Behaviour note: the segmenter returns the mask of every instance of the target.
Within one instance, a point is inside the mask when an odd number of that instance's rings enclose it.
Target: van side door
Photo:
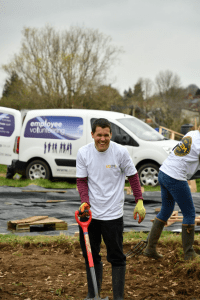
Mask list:
[[[0,164],[5,165],[11,165],[13,159],[19,160],[18,159],[19,156],[17,152],[16,154],[15,146],[17,139],[20,135],[21,129],[21,115],[20,111],[17,111],[17,110],[4,107],[0,107]]]

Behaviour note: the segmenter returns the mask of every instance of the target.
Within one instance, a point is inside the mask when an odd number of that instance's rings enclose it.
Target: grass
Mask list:
[[[45,179],[35,179],[37,180],[21,179],[21,178],[16,180],[12,179],[8,179],[4,177],[0,177],[0,186],[4,186],[21,187],[25,187],[29,185],[36,185],[44,188],[59,189],[63,189],[76,188],[76,184],[74,179],[70,180],[70,179],[63,180],[62,178],[60,181],[56,180],[57,181],[52,181]],[[148,186],[144,186],[144,190],[147,191],[160,191],[160,186],[154,187]],[[0,165],[0,173],[5,174],[6,174],[7,170],[7,166],[4,165]],[[130,186],[129,182],[125,182],[125,186]]]
[[[78,237],[68,236],[67,236],[61,232],[60,235],[56,236],[48,236],[44,235],[32,236],[17,236],[14,234],[0,234],[0,244],[7,243],[8,243],[13,247],[15,247],[17,245],[23,245],[28,242],[33,244],[37,244],[38,246],[39,247],[54,243],[62,244],[63,243],[67,243],[72,245],[74,242],[78,240]]]
[[[6,173],[7,171],[7,166],[5,165],[0,165],[0,173]]]
[[[5,177],[0,177],[0,186],[4,186],[21,187],[25,187],[30,185],[34,185],[39,186],[44,188],[59,189],[65,189],[76,188],[76,184],[65,181],[52,182],[52,181],[45,179],[37,179],[33,181],[34,180],[26,179],[21,179],[17,180],[4,178]]]
[[[71,243],[72,246],[75,241],[78,241],[78,237],[70,236],[68,236],[61,232],[60,235],[54,236],[39,235],[35,236],[18,236],[14,234],[0,234],[0,244],[4,243],[8,243],[12,246],[14,247],[19,244],[23,245],[28,242],[31,243],[39,245],[37,246],[39,247],[54,243],[62,244],[63,243]],[[148,233],[143,232],[131,231],[129,232],[124,233],[124,242],[131,242],[136,241],[142,239],[146,240]],[[161,240],[165,241],[169,239],[170,237],[170,241],[173,241],[177,239],[178,234],[174,234],[166,231],[164,231],[161,236]]]
[[[39,246],[37,247],[42,247],[46,245],[54,243],[61,244],[62,244],[66,243],[71,244],[72,247],[74,242],[79,240],[79,238],[77,237],[65,235],[66,234],[61,232],[60,235],[52,236],[45,235],[29,236],[19,236],[11,233],[7,234],[0,234],[0,244],[8,243],[12,246],[14,247],[17,245],[23,245],[28,242],[33,244],[37,244]],[[159,240],[160,241],[165,245],[171,244],[181,244],[181,236],[179,233],[175,233],[168,231],[163,231]],[[141,239],[146,240],[149,232],[137,231],[132,230],[128,232],[124,232],[123,239],[125,243],[127,243],[136,241],[141,240]],[[200,235],[197,233],[195,233],[195,240],[200,240]]]
[[[64,180],[62,178],[60,181],[56,180],[57,181],[52,181],[45,179],[37,179],[33,181],[34,180],[24,179],[20,179],[16,180],[12,179],[8,179],[4,177],[0,177],[0,186],[24,187],[25,187],[29,185],[36,185],[45,188],[59,189],[63,189],[76,188],[76,184],[74,179],[68,179]],[[144,186],[144,191],[147,192],[147,191],[151,192],[160,191],[160,186],[155,187],[149,186]],[[7,166],[3,165],[0,165],[0,173],[5,174],[6,174],[7,170]],[[197,191],[198,192],[200,192],[200,179],[196,179]],[[130,182],[126,182],[124,186],[129,187],[130,186]]]
[[[34,185],[39,186],[44,188],[59,189],[63,189],[76,188],[75,180],[66,179],[66,180],[61,179],[60,181],[56,180],[52,181],[45,179],[37,179],[33,181],[34,180],[27,179],[23,179],[21,178],[16,180],[12,179],[8,179],[4,177],[0,177],[0,186],[22,187],[25,187],[30,185]],[[7,166],[4,165],[0,165],[0,173],[5,174],[6,174],[7,170]],[[19,175],[20,177],[22,176],[20,175]]]

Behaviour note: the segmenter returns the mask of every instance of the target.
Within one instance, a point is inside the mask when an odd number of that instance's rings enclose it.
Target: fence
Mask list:
[[[175,138],[175,136],[181,137],[178,139],[181,139],[184,135],[182,134],[167,128],[163,127],[164,126],[159,126],[159,133],[165,136],[166,137],[174,140]]]

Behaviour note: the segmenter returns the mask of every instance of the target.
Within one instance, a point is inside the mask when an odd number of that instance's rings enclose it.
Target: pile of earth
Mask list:
[[[87,285],[85,267],[79,243],[77,240],[73,241],[67,241],[64,243],[38,243],[36,244],[27,242],[23,244],[17,244],[12,246],[8,243],[0,243],[0,299],[7,300],[21,299],[26,300],[71,299],[84,299],[87,293]],[[178,244],[165,245],[159,242],[158,247],[158,251],[164,255],[164,259],[156,261],[141,255],[135,258],[127,259],[127,266],[125,286],[125,299],[136,299],[140,300],[145,299],[188,299],[200,299],[200,275],[199,258],[195,259],[195,262],[184,262],[183,255]],[[106,258],[106,249],[104,244],[101,250],[104,271],[101,298],[107,297],[112,300],[111,267]],[[138,242],[124,243],[124,253],[131,249],[130,248]],[[198,244],[194,246],[198,251]]]

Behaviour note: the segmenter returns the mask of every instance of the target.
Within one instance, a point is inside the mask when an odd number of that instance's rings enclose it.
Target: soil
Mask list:
[[[87,293],[87,285],[85,267],[80,247],[79,242],[66,240],[66,243],[40,243],[36,244],[27,242],[23,245],[17,244],[13,247],[8,243],[0,243],[0,299],[7,300],[21,299],[25,300],[76,299],[84,299]],[[180,248],[175,245],[165,246],[159,242],[158,247],[158,251],[164,255],[164,259],[158,260],[150,259],[142,255],[134,258],[127,259],[127,265],[125,287],[125,295],[124,299],[135,299],[139,300],[146,299],[191,299],[195,300],[200,299],[200,270],[198,260],[196,266],[188,267],[188,262],[185,262],[180,254]],[[112,300],[111,267],[106,258],[106,249],[104,244],[101,250],[104,272],[101,297],[104,298],[107,296]],[[126,253],[138,242],[124,244],[124,253]]]

